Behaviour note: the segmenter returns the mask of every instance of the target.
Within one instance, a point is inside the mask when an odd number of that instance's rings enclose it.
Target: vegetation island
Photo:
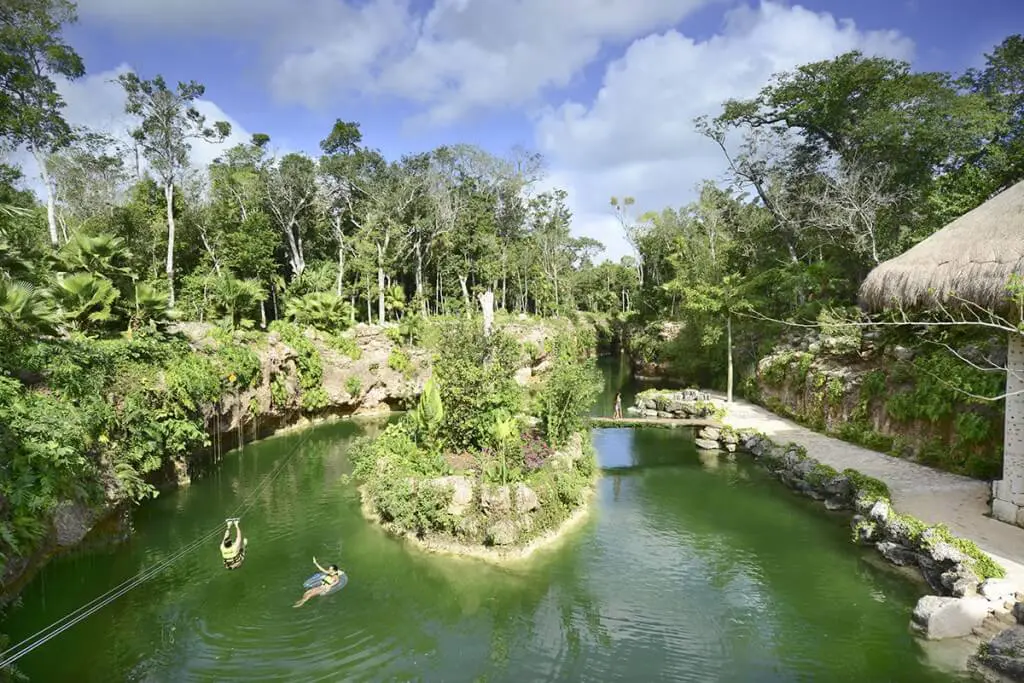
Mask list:
[[[353,458],[366,513],[392,531],[410,537],[426,548],[490,558],[523,556],[523,548],[534,549],[537,539],[555,537],[560,527],[579,515],[589,498],[598,470],[585,419],[603,383],[593,364],[593,338],[564,332],[550,341],[550,360],[543,372],[521,383],[515,374],[525,361],[523,345],[499,329],[488,334],[471,322],[453,322],[443,333],[445,344],[435,356],[432,375],[413,410],[356,449]]]

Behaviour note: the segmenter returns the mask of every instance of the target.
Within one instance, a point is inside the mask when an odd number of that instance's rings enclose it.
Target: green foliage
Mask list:
[[[82,272],[61,279],[55,293],[59,302],[65,313],[65,320],[71,328],[77,331],[88,332],[112,319],[112,305],[119,295],[112,282],[104,277]]]
[[[447,324],[443,333],[443,342],[436,356],[433,371],[445,409],[444,432],[447,447],[456,451],[465,450],[478,451],[489,443],[493,412],[501,412],[516,416],[523,410],[523,391],[514,380],[518,357],[518,343],[498,329],[485,338],[479,326],[471,321],[458,321]]]
[[[293,349],[297,355],[296,361],[300,388],[300,399],[303,409],[312,412],[328,406],[329,398],[322,385],[323,377],[323,367],[321,355],[313,342],[296,325],[282,321],[273,321],[269,327],[269,331],[278,334],[282,342]]]
[[[355,397],[360,394],[362,387],[360,378],[354,375],[349,377],[346,381],[345,387],[350,396]]]
[[[346,329],[350,323],[352,310],[349,302],[333,293],[327,292],[311,292],[299,297],[289,298],[285,312],[285,317],[301,327],[309,326],[323,331],[332,333]]]
[[[362,355],[362,351],[353,338],[342,334],[328,334],[325,339],[329,347],[344,354],[353,360],[359,360]]]
[[[441,444],[440,439],[442,426],[444,422],[444,407],[435,380],[431,377],[426,383],[415,408],[410,415],[410,422],[415,440],[422,447],[430,451],[438,450]]]
[[[594,404],[603,384],[594,364],[583,356],[584,350],[580,347],[578,339],[570,335],[562,334],[555,338],[553,367],[550,376],[544,384],[538,399],[542,428],[549,442],[556,447],[564,445],[570,436],[583,428],[586,416]]]
[[[387,362],[390,369],[407,375],[412,369],[412,365],[411,360],[407,354],[399,347],[393,347],[389,354]]]

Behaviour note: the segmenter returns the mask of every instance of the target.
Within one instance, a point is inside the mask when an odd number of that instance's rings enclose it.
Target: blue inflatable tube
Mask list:
[[[321,585],[324,574],[318,571],[305,581],[303,585],[304,589],[310,589],[315,587]],[[345,587],[348,581],[348,577],[345,572],[341,572],[339,578],[338,582],[331,586],[328,590],[323,593],[325,595],[335,592]]]

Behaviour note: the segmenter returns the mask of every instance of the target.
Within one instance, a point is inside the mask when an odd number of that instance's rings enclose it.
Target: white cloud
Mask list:
[[[271,66],[269,79],[272,91],[281,101],[317,107],[338,102],[351,93],[399,97],[426,106],[426,118],[433,123],[449,123],[472,111],[532,102],[544,89],[565,87],[600,54],[602,47],[621,45],[652,30],[673,26],[695,10],[721,0],[438,0],[422,14],[407,0],[269,0],[247,3],[237,0],[182,0],[173,3],[162,0],[79,0],[83,21],[99,21],[137,35],[213,35],[262,43]]]
[[[114,69],[93,74],[74,82],[57,78],[58,88],[66,103],[64,114],[66,120],[73,126],[83,126],[91,130],[106,133],[125,142],[130,141],[129,131],[136,125],[136,118],[124,112],[125,94],[117,80],[118,76],[132,70],[126,63]],[[201,140],[192,141],[191,162],[198,166],[206,166],[232,145],[248,141],[251,135],[242,125],[224,112],[215,102],[199,99],[194,102],[196,107],[206,118],[207,122],[226,121],[231,124],[231,135],[222,143],[212,143]],[[31,155],[23,151],[14,155],[11,161],[20,165],[26,177],[27,184],[42,198],[42,186],[37,179],[38,167]]]
[[[723,100],[753,96],[775,73],[856,49],[866,53],[908,59],[914,48],[910,40],[893,31],[860,31],[853,23],[795,6],[789,7],[771,1],[754,8],[744,6],[727,12],[721,33],[699,42],[673,30],[634,41],[619,60],[608,64],[601,89],[590,103],[567,102],[543,114],[536,124],[537,141],[555,169],[552,180],[571,190],[570,196],[577,232],[604,241],[608,257],[616,260],[629,251],[607,204],[611,195],[633,195],[640,211],[683,205],[695,197],[694,189],[703,178],[719,178],[726,168],[718,147],[695,132],[692,120],[701,114],[718,114]]]

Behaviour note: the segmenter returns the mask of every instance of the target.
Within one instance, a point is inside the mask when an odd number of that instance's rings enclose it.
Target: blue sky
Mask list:
[[[182,0],[80,0],[80,22],[66,33],[85,60],[90,76],[67,88],[68,115],[75,123],[124,129],[118,88],[109,83],[116,69],[131,68],[147,79],[160,72],[169,80],[194,79],[206,84],[206,113],[228,116],[239,135],[267,132],[280,149],[313,151],[336,117],[361,122],[366,142],[393,157],[451,142],[470,142],[500,154],[517,143],[543,152],[551,172],[541,185],[567,188],[576,217],[575,230],[603,241],[611,258],[628,252],[607,207],[610,194],[633,194],[642,210],[685,204],[700,178],[720,176],[724,168],[715,148],[692,132],[692,117],[714,112],[723,98],[753,95],[772,73],[851,49],[909,59],[919,68],[959,71],[982,63],[983,55],[1014,29],[1024,30],[1023,0],[806,0],[800,3],[717,0],[444,0],[411,3],[402,0]],[[208,161],[218,151],[196,149],[196,162]]]

